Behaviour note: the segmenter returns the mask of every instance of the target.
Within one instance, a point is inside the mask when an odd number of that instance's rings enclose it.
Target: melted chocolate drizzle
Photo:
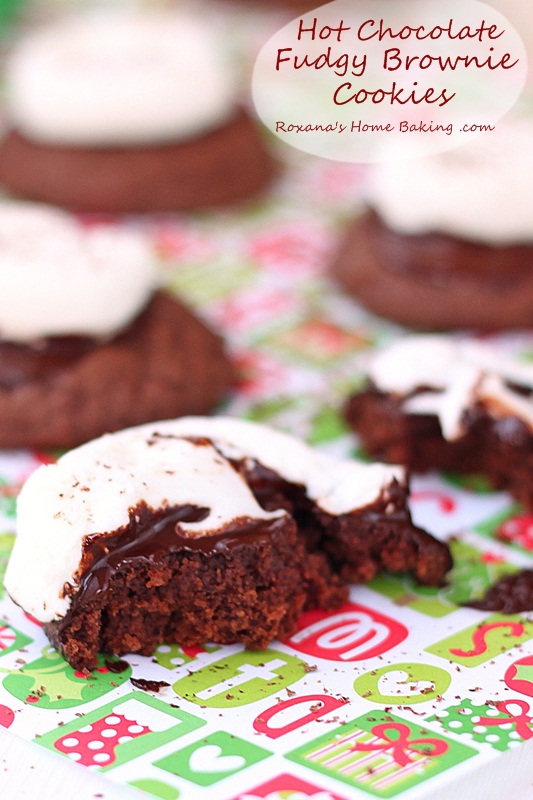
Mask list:
[[[111,533],[85,536],[79,572],[81,576],[78,591],[69,585],[65,594],[73,594],[72,608],[81,603],[88,603],[109,589],[115,574],[120,568],[134,561],[142,561],[157,564],[169,553],[180,552],[200,553],[209,556],[217,552],[225,552],[238,545],[260,537],[270,536],[282,520],[256,520],[244,517],[233,520],[226,528],[214,534],[189,534],[180,529],[180,523],[201,522],[209,516],[210,509],[189,504],[155,511],[143,503],[130,512],[130,521],[127,526]]]
[[[136,508],[130,509],[128,525],[112,532],[88,535],[84,540],[82,557],[78,571],[74,578],[78,585],[65,584],[64,593],[73,597],[68,613],[58,624],[62,627],[68,624],[77,608],[89,604],[105,605],[107,595],[117,574],[135,563],[161,564],[171,553],[192,554],[208,557],[218,554],[228,556],[235,548],[246,547],[263,539],[270,539],[287,525],[287,516],[269,520],[244,517],[235,519],[216,534],[188,533],[181,528],[182,523],[201,522],[209,516],[211,509],[188,504],[155,510],[141,502]],[[283,509],[289,512],[305,541],[305,548],[312,551],[318,548],[326,553],[332,564],[339,568],[344,557],[330,531],[346,524],[352,548],[361,537],[361,545],[365,553],[368,548],[362,540],[367,540],[369,528],[381,543],[387,540],[391,526],[407,535],[413,547],[425,558],[433,559],[435,549],[439,550],[436,559],[440,563],[444,546],[436,543],[428,534],[414,526],[405,503],[407,488],[393,481],[372,504],[337,518],[320,509],[307,495],[304,486],[286,481],[283,477],[252,459],[244,459],[231,462],[249,486],[259,504],[268,511]]]

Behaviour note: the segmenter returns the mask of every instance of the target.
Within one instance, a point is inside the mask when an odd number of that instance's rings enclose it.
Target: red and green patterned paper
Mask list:
[[[381,576],[365,587],[353,587],[349,602],[335,613],[307,612],[289,641],[275,642],[263,653],[212,644],[185,650],[176,645],[161,645],[152,658],[125,656],[125,665],[104,657],[90,676],[73,670],[50,646],[39,625],[9,600],[1,582],[14,537],[17,493],[24,479],[52,454],[19,452],[0,454],[0,727],[117,782],[164,800],[362,800],[375,797],[427,800],[441,791],[458,800],[488,786],[511,749],[524,748],[533,736],[533,613],[505,617],[462,607],[464,601],[481,595],[497,578],[533,563],[533,517],[504,494],[487,491],[483,481],[431,475],[413,480],[412,509],[418,522],[451,542],[456,563],[448,586],[423,589],[404,576]],[[283,428],[334,454],[365,456],[345,427],[339,409],[345,396],[362,382],[361,363],[372,349],[404,332],[373,317],[339,292],[324,272],[346,221],[359,205],[366,177],[362,167],[327,162],[279,151],[288,168],[270,197],[259,205],[216,214],[154,216],[147,219],[90,219],[91,224],[138,224],[152,244],[168,291],[177,293],[226,336],[240,375],[238,390],[223,412]],[[533,335],[500,336],[503,345],[533,359]],[[130,678],[163,682],[160,692],[146,692],[132,685]],[[506,776],[509,788],[517,776]]]

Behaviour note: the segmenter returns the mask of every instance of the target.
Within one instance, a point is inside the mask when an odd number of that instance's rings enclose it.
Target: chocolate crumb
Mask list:
[[[489,588],[485,595],[479,600],[465,603],[462,605],[485,611],[495,611],[506,614],[511,614],[533,610],[533,570],[526,569],[519,572],[506,576]]]
[[[106,660],[105,665],[110,672],[115,673],[121,673],[125,671],[129,668],[128,662],[124,660],[115,660],[117,661]]]
[[[130,678],[130,681],[135,687],[144,691],[159,692],[163,688],[171,686],[168,682],[162,681],[149,680],[141,678]]]

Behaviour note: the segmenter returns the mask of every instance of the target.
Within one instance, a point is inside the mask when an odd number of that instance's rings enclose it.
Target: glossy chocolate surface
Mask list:
[[[142,561],[157,564],[170,553],[180,552],[199,553],[208,556],[218,553],[227,553],[233,548],[257,539],[270,536],[287,523],[285,518],[270,520],[255,520],[245,517],[236,519],[218,534],[188,534],[180,528],[180,523],[200,522],[207,518],[210,512],[209,508],[187,505],[155,511],[143,503],[130,512],[130,522],[128,526],[108,534],[97,534],[85,537],[80,568],[80,588],[73,596],[72,609],[79,604],[90,602],[98,595],[109,590],[116,572],[133,562]],[[65,594],[74,593],[71,585],[65,585]]]
[[[391,272],[404,272],[438,284],[451,278],[463,277],[465,272],[477,276],[490,283],[512,283],[519,275],[533,275],[533,245],[526,244],[495,246],[464,239],[438,232],[431,232],[420,234],[412,234],[396,231],[386,225],[376,212],[371,211],[367,213],[361,223],[372,237],[374,246],[382,261]]]
[[[465,240],[438,232],[429,232],[418,235],[393,230],[373,211],[356,218],[348,229],[343,242],[331,265],[331,272],[341,285],[371,311],[412,328],[428,330],[453,330],[460,328],[494,330],[528,327],[533,323],[533,243],[496,246]]]

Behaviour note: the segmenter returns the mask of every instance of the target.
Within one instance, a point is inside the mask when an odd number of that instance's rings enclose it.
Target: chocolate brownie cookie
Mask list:
[[[10,130],[0,146],[0,180],[9,191],[19,196],[88,212],[142,212],[196,209],[233,203],[255,195],[264,189],[274,174],[273,162],[266,154],[262,140],[253,121],[244,110],[240,110],[223,126],[185,142],[143,146],[97,148],[56,146],[29,139],[17,130]]]
[[[273,638],[292,635],[299,615],[306,607],[337,608],[347,597],[346,579],[365,581],[383,569],[410,571],[423,583],[440,584],[451,564],[448,548],[412,524],[407,506],[407,488],[402,468],[335,459],[313,450],[290,436],[256,424],[231,419],[191,417],[141,426],[99,438],[63,456],[56,464],[39,468],[28,480],[19,496],[17,537],[4,583],[13,600],[42,622],[49,638],[75,668],[93,668],[99,651],[150,654],[163,641],[189,646],[207,641],[240,642],[250,648],[265,648]]]
[[[264,191],[275,171],[274,164],[251,117],[238,105],[235,79],[218,42],[195,19],[174,11],[113,11],[71,17],[31,35],[17,46],[8,62],[6,79],[8,130],[0,146],[0,180],[8,190],[19,196],[90,212],[140,212],[191,209],[237,202]]]
[[[223,341],[177,300],[157,291],[154,259],[143,239],[132,231],[111,227],[85,229],[66,213],[33,204],[5,203],[0,206],[0,260],[3,286],[0,302],[0,447],[71,447],[104,432],[166,416],[210,411],[227,391],[232,379],[232,368],[224,352]]]
[[[486,344],[454,340],[434,335],[404,338],[378,354],[368,366],[369,382],[367,388],[351,397],[346,406],[346,418],[372,456],[393,463],[401,463],[416,472],[438,469],[485,474],[495,488],[508,490],[519,500],[533,508],[533,369],[531,365],[501,354]]]
[[[332,273],[345,288],[371,310],[395,321],[416,328],[442,330],[460,327],[488,329],[525,327],[533,324],[533,222],[528,210],[533,199],[532,124],[528,122],[500,124],[495,131],[483,135],[467,146],[429,158],[382,163],[374,168],[367,200],[372,210],[352,222],[332,266]]]

